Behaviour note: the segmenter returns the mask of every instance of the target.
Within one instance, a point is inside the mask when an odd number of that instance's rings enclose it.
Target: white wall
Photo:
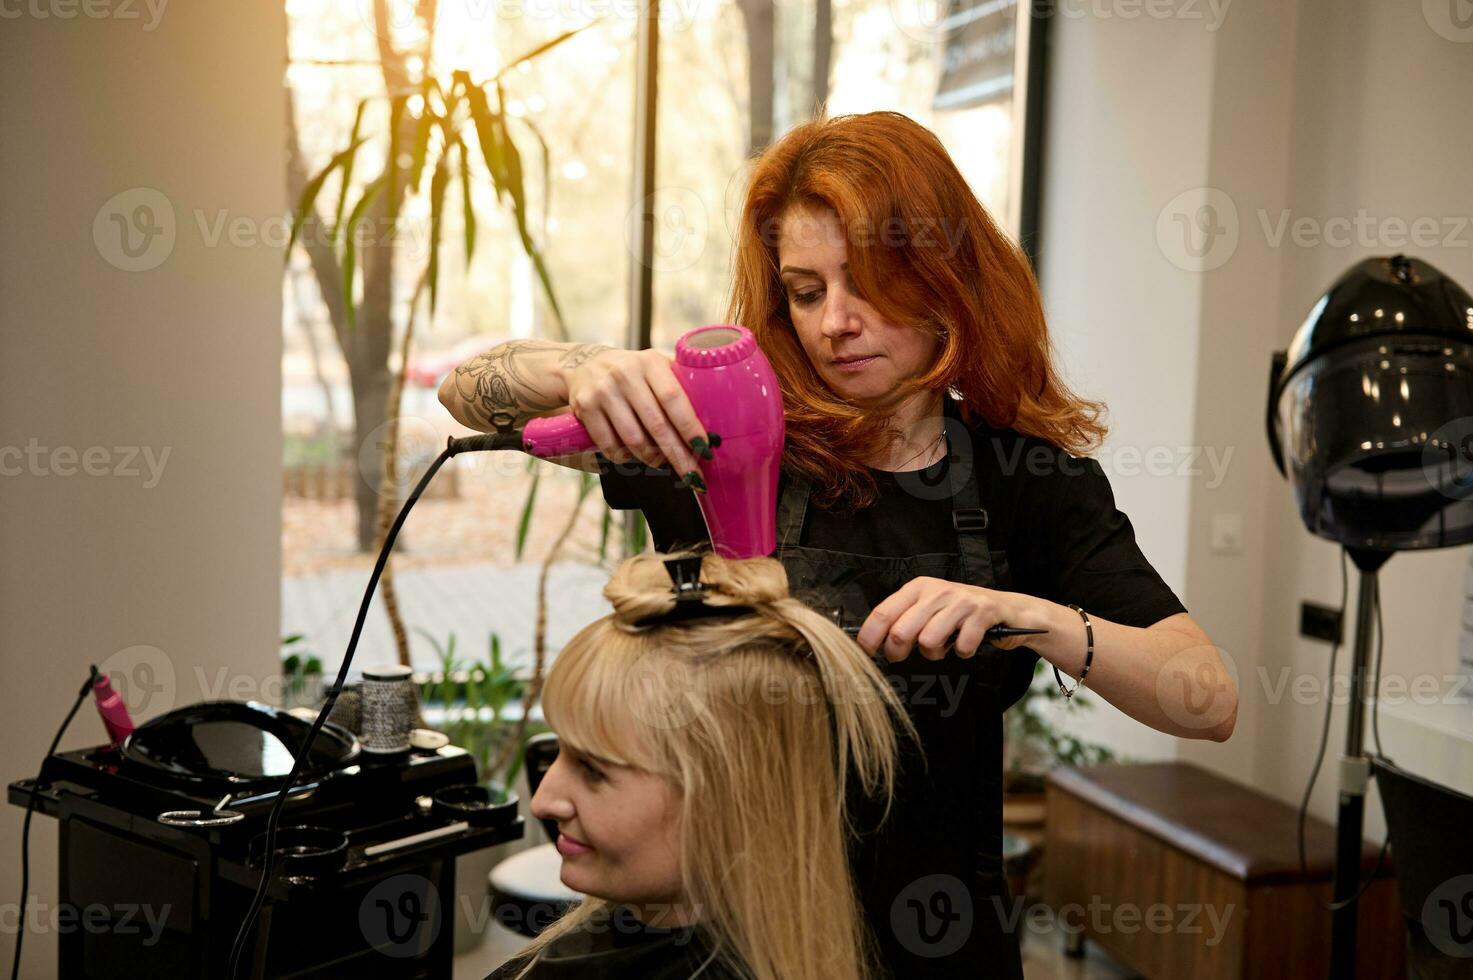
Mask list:
[[[1473,32],[1431,22],[1437,4],[1362,2],[1352,7],[1326,2],[1305,3],[1296,42],[1295,131],[1286,152],[1291,161],[1290,206],[1295,217],[1355,219],[1360,208],[1375,220],[1369,244],[1281,246],[1282,284],[1275,347],[1283,347],[1320,293],[1355,261],[1405,250],[1438,266],[1469,289],[1473,286],[1473,187],[1468,160],[1473,124],[1467,101],[1473,90]],[[1454,672],[1468,548],[1400,554],[1380,572],[1386,641],[1383,666],[1382,746],[1400,765],[1466,792],[1473,792],[1473,696],[1447,679]],[[1298,519],[1288,486],[1276,478],[1270,485],[1267,562],[1276,573],[1266,577],[1264,660],[1322,676],[1328,648],[1296,638],[1298,601],[1307,596],[1335,605],[1339,598],[1338,556],[1333,545],[1310,537]],[[1261,785],[1282,795],[1301,794],[1312,746],[1318,743],[1323,704],[1287,704],[1268,710],[1254,767]],[[1425,216],[1437,221],[1439,245],[1411,245],[1387,218],[1410,223]],[[1413,703],[1387,684],[1411,684],[1425,677],[1442,690],[1427,703]],[[1335,811],[1334,779],[1322,779],[1312,803],[1326,817]],[[1367,808],[1367,837],[1385,833],[1379,801],[1374,794]],[[1343,744],[1345,708],[1337,705],[1331,735],[1331,759]],[[1357,572],[1351,565],[1349,617],[1353,626]],[[1287,758],[1274,747],[1295,746]]]
[[[1318,746],[1325,699],[1278,693],[1285,673],[1323,692],[1329,647],[1297,637],[1299,602],[1339,603],[1338,549],[1303,530],[1288,485],[1269,461],[1263,422],[1270,351],[1285,346],[1321,291],[1358,259],[1405,249],[1473,287],[1473,230],[1458,224],[1473,215],[1466,147],[1473,145],[1473,34],[1438,19],[1435,3],[1235,0],[1214,27],[1210,8],[1192,5],[1205,19],[1062,15],[1055,20],[1044,190],[1042,281],[1047,309],[1074,382],[1113,408],[1112,445],[1196,446],[1228,461],[1219,485],[1207,464],[1200,476],[1112,476],[1120,505],[1134,520],[1144,551],[1238,669],[1241,703],[1237,732],[1227,744],[1159,738],[1111,710],[1078,726],[1119,746],[1196,761],[1297,804]],[[1443,691],[1428,704],[1383,704],[1382,745],[1403,766],[1473,792],[1473,697],[1453,682],[1468,548],[1397,556],[1382,571],[1387,683],[1433,678]],[[1367,245],[1275,236],[1282,219],[1355,219],[1360,208],[1379,222]],[[1343,741],[1344,705],[1336,707],[1326,763],[1311,803],[1315,814],[1334,820],[1334,762]],[[1190,222],[1203,202],[1213,204],[1214,245],[1199,256],[1183,249],[1178,214]],[[1411,221],[1433,217],[1446,241],[1431,248],[1403,242],[1388,217]],[[1245,532],[1240,553],[1220,554],[1210,546],[1213,519],[1239,515]],[[1367,806],[1367,837],[1385,832],[1375,793]],[[1355,573],[1352,566],[1347,635],[1354,631]],[[1342,649],[1337,671],[1343,679],[1349,654]]]
[[[1200,278],[1171,265],[1157,244],[1156,219],[1167,197],[1206,182],[1214,39],[1199,21],[1058,16],[1052,24],[1050,77],[1046,121],[1040,273],[1045,309],[1067,376],[1080,394],[1107,402],[1112,430],[1100,459],[1111,481],[1119,507],[1131,516],[1142,551],[1190,609],[1193,604],[1185,593],[1190,479],[1161,473],[1175,467],[1146,467],[1143,455],[1153,449],[1174,451],[1193,442],[1199,314],[1203,285]],[[1138,724],[1096,696],[1093,710],[1068,719],[1070,729],[1140,758],[1171,758],[1176,739]],[[1138,450],[1143,462],[1132,466],[1122,450]]]
[[[223,681],[242,691],[260,684],[279,660],[281,257],[278,248],[207,237],[221,211],[248,231],[284,213],[284,20],[281,3],[150,4],[6,4],[0,27],[0,431],[0,660],[5,782],[33,775],[91,663],[106,664],[137,683],[152,669],[154,684],[129,690],[138,721],[204,697]],[[11,962],[22,810],[6,805],[0,819],[0,902],[5,905],[0,961]],[[31,895],[46,923],[56,900],[56,823],[37,817],[32,826]],[[133,236],[147,270],[130,271],[111,212],[144,221],[136,207],[153,199],[156,226],[173,218],[174,238]],[[27,933],[24,977],[55,976],[55,933]],[[104,741],[100,722],[90,704],[80,710],[62,746],[71,749]],[[108,206],[113,195],[135,188],[150,189]],[[135,448],[154,453],[150,470]]]

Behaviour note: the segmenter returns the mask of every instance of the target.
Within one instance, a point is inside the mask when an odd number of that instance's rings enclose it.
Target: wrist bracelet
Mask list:
[[[1086,637],[1086,654],[1081,672],[1073,688],[1066,688],[1057,667],[1053,667],[1057,683],[1066,701],[1069,701],[1082,683],[1091,666],[1094,646],[1092,627],[1088,614],[1080,607],[1070,603],[1068,607],[1078,613],[1082,619],[1085,627]]]

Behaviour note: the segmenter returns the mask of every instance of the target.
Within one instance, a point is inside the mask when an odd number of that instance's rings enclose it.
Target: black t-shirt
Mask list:
[[[969,428],[981,502],[988,514],[987,541],[996,566],[1001,556],[1010,572],[1010,582],[997,587],[1065,604],[1074,603],[1102,619],[1143,628],[1187,609],[1139,550],[1130,518],[1116,507],[1109,480],[1097,460],[1070,455],[1040,438],[975,422]],[[870,507],[845,513],[819,509],[811,498],[798,545],[887,558],[958,550],[949,496],[912,493],[905,485],[942,486],[948,465],[946,458],[926,470],[898,474],[874,469],[879,497]],[[600,455],[602,491],[610,508],[642,510],[657,551],[710,542],[694,492],[679,485],[669,468],[653,469],[638,463],[614,464]]]
[[[699,926],[670,929],[647,926],[626,909],[612,909],[606,906],[595,911],[588,921],[554,940],[537,959],[526,980],[689,980],[693,975],[705,980],[743,980],[722,961],[712,957],[709,939]],[[515,957],[492,972],[485,980],[513,980],[526,964],[526,955]]]

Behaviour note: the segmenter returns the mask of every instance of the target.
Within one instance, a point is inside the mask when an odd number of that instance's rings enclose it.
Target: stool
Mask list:
[[[1296,808],[1186,762],[1060,767],[1049,774],[1046,786],[1046,900],[1072,934],[1065,949],[1078,955],[1086,937],[1147,978],[1312,978],[1328,975],[1331,913],[1324,905],[1333,899],[1334,827],[1311,816],[1306,819],[1307,876],[1299,869]],[[1389,854],[1378,877],[1358,901],[1357,978],[1383,980],[1406,975],[1403,933]],[[1380,846],[1363,843],[1361,876],[1375,869]]]
[[[524,850],[497,864],[489,873],[488,884],[493,918],[502,926],[526,937],[534,937],[585,896],[568,888],[560,880],[561,857],[554,844],[545,844]]]

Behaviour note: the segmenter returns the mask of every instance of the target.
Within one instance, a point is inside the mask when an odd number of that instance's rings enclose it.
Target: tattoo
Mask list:
[[[609,345],[595,344],[586,344],[577,346],[568,351],[560,361],[560,366],[566,369],[574,368],[612,349]]]
[[[537,414],[560,407],[563,403],[545,390],[542,374],[529,361],[530,355],[563,349],[562,345],[540,340],[513,340],[457,366],[454,373],[455,387],[470,425],[488,431],[520,426]]]

